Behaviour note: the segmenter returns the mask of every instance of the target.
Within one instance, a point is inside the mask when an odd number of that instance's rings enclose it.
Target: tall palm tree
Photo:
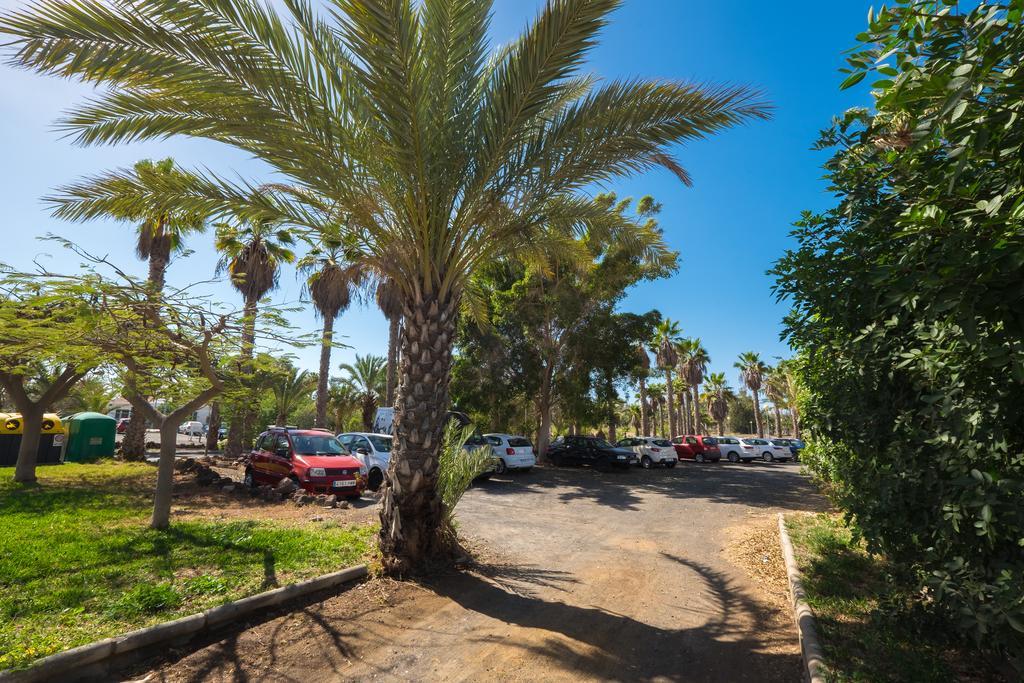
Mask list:
[[[647,392],[647,379],[649,375],[651,365],[649,356],[645,346],[639,345],[636,349],[637,356],[639,363],[639,368],[637,376],[639,388],[639,404],[641,425],[640,430],[643,436],[651,436],[650,429],[651,425]]]
[[[305,284],[316,310],[323,322],[314,426],[323,428],[326,424],[329,399],[328,388],[335,319],[349,307],[353,287],[358,286],[364,276],[360,265],[349,261],[339,236],[327,231],[321,233],[316,244],[298,263],[299,271],[307,276]]]
[[[764,386],[766,397],[771,401],[774,420],[775,433],[778,437],[782,435],[782,426],[781,409],[786,406],[786,398],[787,390],[785,373],[778,367],[770,367],[767,372],[765,379]]]
[[[387,406],[393,406],[397,387],[399,352],[399,335],[402,316],[402,295],[401,290],[394,281],[389,278],[384,278],[378,283],[375,294],[377,304],[389,324],[385,401]]]
[[[130,201],[140,187],[156,192],[165,184],[180,181],[188,175],[177,167],[173,159],[167,158],[159,161],[141,160],[123,174],[122,182],[110,184],[105,199],[96,202],[92,208],[92,217],[107,217],[136,224],[135,249],[139,258],[147,262],[148,270],[146,285],[150,296],[155,299],[162,295],[166,278],[166,273],[173,255],[182,252],[187,236],[205,230],[204,212],[183,208],[179,205]],[[128,459],[142,459],[145,455],[145,434],[146,424],[144,416],[132,410],[121,447],[123,456]],[[71,220],[81,220],[86,217],[65,211],[65,205],[58,205],[55,215]]]
[[[715,422],[720,435],[724,434],[724,424],[728,415],[729,401],[732,396],[731,390],[728,386],[725,373],[710,373],[705,385],[706,389],[705,397],[708,413]]]
[[[339,368],[348,374],[344,381],[354,389],[359,397],[362,413],[363,431],[371,431],[377,406],[386,384],[386,362],[383,357],[372,355],[361,356],[357,354],[354,364],[341,364]]]
[[[113,143],[187,135],[224,142],[258,158],[289,185],[258,195],[206,172],[160,193],[162,198],[219,214],[243,209],[248,216],[279,219],[315,230],[340,205],[353,215],[348,229],[375,271],[391,277],[400,288],[404,314],[390,483],[383,492],[380,545],[386,570],[396,573],[418,570],[453,550],[442,532],[444,507],[436,492],[438,457],[445,420],[456,318],[468,283],[480,267],[503,255],[538,250],[553,227],[588,224],[608,214],[581,194],[597,183],[663,166],[687,184],[691,177],[671,155],[672,144],[703,138],[748,120],[768,117],[768,109],[750,89],[631,78],[601,83],[581,72],[619,0],[549,0],[520,38],[493,52],[487,40],[492,0],[334,0],[325,19],[307,2],[287,2],[281,12],[258,0],[195,0],[187,8],[160,0],[109,3],[102,0],[53,0],[0,16],[0,29],[15,60],[29,69],[105,84],[99,95],[71,113],[64,125],[80,143]],[[111,177],[99,177],[66,199],[86,216]]]
[[[664,371],[666,380],[667,403],[666,408],[668,414],[669,438],[674,437],[677,433],[673,381],[672,372],[678,361],[678,355],[676,347],[681,331],[678,322],[666,318],[660,322],[655,329],[654,344],[657,364]]]
[[[756,430],[759,437],[764,438],[763,420],[761,414],[759,394],[763,384],[768,367],[756,352],[744,352],[739,355],[738,360],[734,365],[740,372],[740,381],[752,392]]]
[[[217,273],[229,273],[232,286],[243,296],[244,318],[241,343],[240,368],[245,374],[254,352],[256,321],[259,301],[278,286],[282,264],[294,262],[296,254],[289,248],[294,242],[291,232],[282,228],[279,223],[267,220],[242,220],[219,224],[216,229],[216,248],[221,255],[217,265]],[[225,453],[228,457],[238,457],[242,452],[244,437],[250,426],[252,411],[244,408],[230,420]]]
[[[680,373],[685,377],[690,389],[693,414],[693,433],[698,434],[703,431],[700,419],[699,387],[703,383],[705,374],[711,359],[706,349],[699,338],[685,339],[680,346],[680,356],[679,365]]]
[[[690,421],[689,400],[689,386],[684,377],[678,375],[673,378],[675,396],[678,397],[676,409],[676,413],[677,427],[681,433],[689,434],[693,433],[691,427]]]
[[[299,369],[293,366],[272,385],[272,389],[275,400],[276,414],[276,425],[282,427],[287,425],[287,421],[289,416],[300,402],[307,399],[317,385],[317,376],[309,371]]]

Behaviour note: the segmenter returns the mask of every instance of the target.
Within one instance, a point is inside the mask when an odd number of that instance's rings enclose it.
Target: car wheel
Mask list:
[[[377,491],[383,483],[384,477],[382,471],[376,467],[371,469],[367,476],[368,488],[373,491]]]
[[[494,472],[496,474],[505,474],[507,471],[507,466],[504,460],[499,458],[496,466]]]
[[[705,459],[703,453],[699,453],[695,455],[695,461],[699,463],[704,463]]]
[[[649,456],[645,455],[641,457],[641,467],[645,469],[651,469],[653,463]]]
[[[301,489],[303,488],[298,478],[294,475],[290,475],[288,478],[295,484],[296,489]]]
[[[763,461],[767,462],[773,462],[774,458],[770,452],[767,451],[762,454]]]
[[[243,479],[243,485],[248,488],[255,488],[254,474],[251,468],[246,468]]]
[[[736,463],[739,459],[737,454],[735,452],[731,452],[728,454],[728,458],[731,463]]]

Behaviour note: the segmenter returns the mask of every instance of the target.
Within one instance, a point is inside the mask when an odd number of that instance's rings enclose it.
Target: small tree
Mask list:
[[[94,326],[100,325],[91,308],[93,295],[87,288],[70,283],[41,281],[33,275],[7,272],[0,282],[0,385],[22,417],[22,435],[15,471],[15,482],[30,483],[36,481],[36,466],[43,415],[66,396],[80,380],[103,360],[103,354],[88,342]]]
[[[371,355],[361,356],[357,354],[354,364],[341,364],[339,368],[348,374],[344,381],[358,394],[362,412],[362,423],[364,431],[371,431],[375,412],[386,383],[385,375],[386,371],[385,361],[383,357]]]

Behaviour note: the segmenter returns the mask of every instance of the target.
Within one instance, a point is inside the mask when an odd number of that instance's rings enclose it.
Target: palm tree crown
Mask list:
[[[305,2],[285,2],[284,16],[257,0],[194,0],[183,6],[161,0],[50,0],[42,6],[0,15],[0,28],[17,63],[38,71],[106,85],[97,97],[72,110],[62,125],[79,143],[115,143],[187,135],[226,143],[258,158],[281,177],[282,184],[259,192],[208,173],[195,173],[152,190],[140,185],[136,197],[117,196],[127,205],[178,206],[203,213],[319,230],[341,206],[350,216],[344,230],[370,269],[395,281],[403,298],[402,367],[396,410],[392,486],[384,488],[381,547],[386,566],[397,573],[413,569],[444,552],[443,505],[436,493],[437,465],[446,411],[456,317],[468,283],[479,267],[503,255],[536,253],[567,232],[630,222],[583,194],[593,184],[663,166],[687,184],[690,177],[671,153],[671,145],[705,137],[748,120],[768,117],[768,107],[748,88],[638,79],[602,82],[580,71],[619,0],[549,0],[522,36],[503,49],[492,51],[487,39],[492,0],[333,0],[327,20]],[[64,212],[86,219],[109,199],[109,188],[132,182],[123,172],[113,172],[66,189]]]
[[[222,254],[216,268],[219,273],[228,272],[232,284],[247,302],[258,301],[278,285],[281,265],[295,261],[295,254],[289,247],[295,242],[289,231],[270,221],[245,221],[219,224],[216,229],[216,248]]]

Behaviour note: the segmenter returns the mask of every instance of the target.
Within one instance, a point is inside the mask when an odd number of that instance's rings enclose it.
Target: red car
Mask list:
[[[258,437],[245,472],[244,483],[251,487],[267,484],[276,485],[283,479],[290,478],[299,487],[313,493],[331,493],[351,497],[359,497],[365,488],[366,482],[361,463],[349,454],[333,434],[325,430],[305,430],[289,428],[272,428]]]
[[[116,433],[122,434],[126,432],[128,422],[130,418],[121,418],[116,425]]]
[[[716,439],[710,436],[694,435],[676,436],[672,441],[675,450],[680,460],[693,460],[697,462],[718,462],[722,456]]]

